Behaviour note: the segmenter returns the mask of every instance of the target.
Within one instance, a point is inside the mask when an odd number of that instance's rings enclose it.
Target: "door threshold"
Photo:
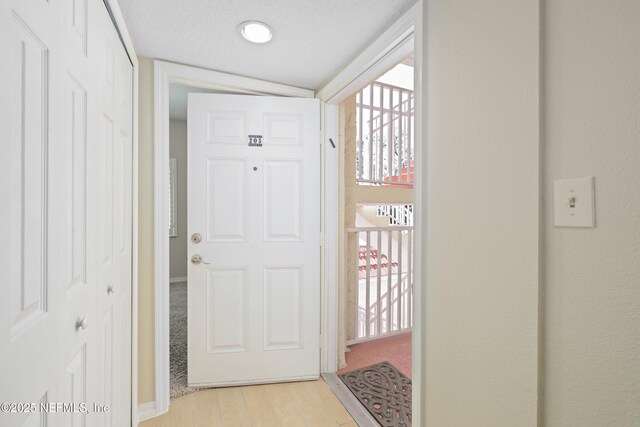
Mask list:
[[[359,427],[380,427],[380,424],[376,420],[366,409],[339,378],[336,373],[323,373],[322,376],[325,382],[331,389],[335,395],[355,421]]]
[[[188,386],[195,388],[221,388],[230,387],[247,386],[268,384],[283,383],[318,380],[320,375],[311,375],[309,376],[300,376],[281,378],[273,378],[249,380],[228,381],[218,382],[189,383]]]

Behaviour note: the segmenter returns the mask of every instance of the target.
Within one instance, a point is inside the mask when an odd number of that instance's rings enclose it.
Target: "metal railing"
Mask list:
[[[355,310],[350,311],[356,316],[354,332],[347,340],[348,344],[365,341],[410,330],[412,326],[413,264],[412,242],[413,238],[413,227],[360,227],[346,229],[346,241],[353,240],[357,249],[357,265],[353,257],[347,256],[347,284],[355,287]]]
[[[373,82],[356,95],[356,180],[357,184],[412,186],[414,181],[413,164],[415,144],[413,139],[414,117],[414,100],[413,91],[379,82]]]
[[[379,218],[384,216],[389,217],[389,225],[409,226],[413,226],[413,204],[408,204],[406,205],[381,205],[377,206],[376,214]]]

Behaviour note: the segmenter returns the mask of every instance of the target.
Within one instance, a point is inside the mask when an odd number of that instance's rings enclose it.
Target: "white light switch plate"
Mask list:
[[[554,225],[562,227],[595,227],[595,180],[593,176],[589,177],[571,179],[559,180],[554,181]]]

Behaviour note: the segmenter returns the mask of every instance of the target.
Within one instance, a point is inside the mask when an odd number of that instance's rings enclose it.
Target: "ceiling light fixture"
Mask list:
[[[261,44],[266,43],[271,40],[273,32],[271,28],[267,24],[257,21],[247,21],[240,24],[239,28],[240,32],[245,39],[253,43]]]

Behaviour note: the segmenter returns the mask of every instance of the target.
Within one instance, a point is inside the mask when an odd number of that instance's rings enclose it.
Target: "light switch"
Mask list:
[[[559,180],[554,181],[554,225],[562,227],[595,227],[595,180],[593,176],[589,177],[571,179]]]

